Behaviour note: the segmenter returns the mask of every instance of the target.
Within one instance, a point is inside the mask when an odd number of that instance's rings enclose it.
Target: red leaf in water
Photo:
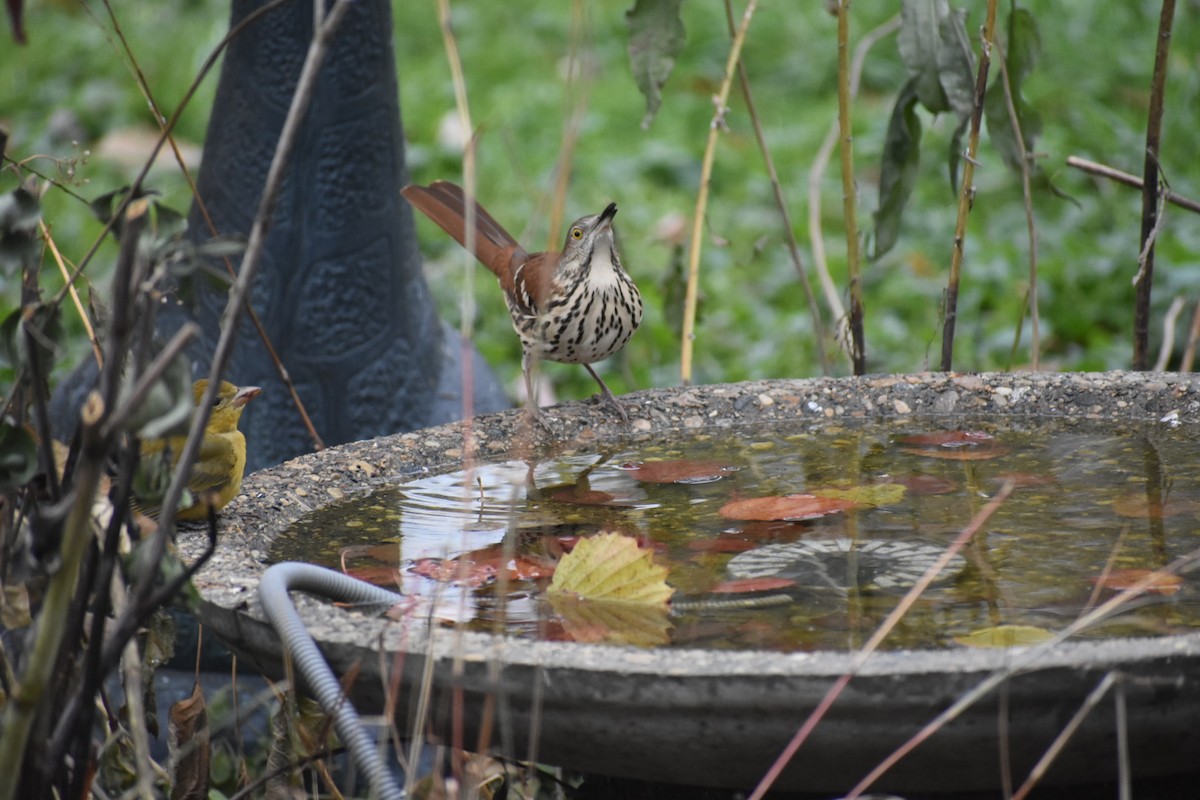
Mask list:
[[[747,593],[774,590],[797,586],[794,580],[786,578],[772,576],[768,577],[751,578],[725,581],[708,590],[713,593]]]
[[[627,462],[621,465],[621,469],[625,470],[639,482],[662,484],[669,483],[705,483],[719,480],[738,469],[735,467],[715,462],[684,459],[673,460],[640,462]]]
[[[951,430],[909,435],[897,437],[899,443],[912,446],[929,447],[935,446],[948,447],[972,446],[989,442],[995,439],[992,435],[977,431]]]
[[[455,583],[476,588],[495,580],[498,570],[495,563],[476,563],[468,560],[458,559],[450,560],[434,558],[422,558],[413,562],[409,569],[415,574],[441,582]]]
[[[1143,492],[1125,494],[1115,500],[1113,507],[1116,514],[1123,517],[1134,518],[1159,519],[1198,513],[1200,509],[1200,505],[1197,501],[1185,498],[1169,498],[1153,504]]]
[[[745,539],[721,536],[714,539],[691,540],[687,544],[688,549],[697,552],[734,553],[742,552],[759,547],[759,543]]]
[[[942,477],[924,474],[914,473],[914,474],[891,476],[887,482],[895,483],[906,487],[911,494],[918,496],[938,495],[952,493],[958,490],[959,486],[956,482]]]
[[[994,483],[1001,484],[1010,480],[1016,488],[1026,488],[1047,485],[1056,484],[1057,480],[1054,476],[1042,474],[1025,472],[1002,472],[989,479]]]
[[[1113,570],[1106,575],[1090,578],[1091,582],[1111,590],[1120,591],[1132,589],[1143,581],[1149,579],[1147,583],[1141,588],[1143,592],[1169,595],[1177,593],[1181,587],[1183,580],[1180,576],[1167,573],[1161,573],[1151,569],[1130,568]]]
[[[522,556],[518,556],[508,563],[510,576],[519,580],[534,580],[552,577],[556,568],[555,564],[544,560]]]
[[[631,505],[632,501],[611,493],[597,490],[581,489],[574,486],[566,486],[547,491],[546,495],[549,499],[559,502],[580,505],[627,507]]]
[[[918,448],[910,447],[900,448],[903,453],[946,460],[970,461],[975,460],[988,460],[1000,457],[1009,453],[1009,448],[1002,444],[992,442],[975,445],[967,444],[956,446],[928,448]]]
[[[809,494],[793,494],[781,496],[773,496],[735,500],[726,503],[719,511],[720,515],[728,519],[743,520],[792,520],[811,519],[857,507],[854,502],[838,498],[822,497]]]
[[[399,572],[397,568],[392,566],[366,566],[364,567],[348,567],[344,570],[347,575],[369,583],[387,588],[394,588],[399,582]]]

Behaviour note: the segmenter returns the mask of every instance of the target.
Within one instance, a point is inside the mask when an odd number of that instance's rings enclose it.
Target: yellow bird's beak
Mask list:
[[[258,396],[263,391],[259,386],[249,386],[247,387],[241,387],[235,395],[231,402],[232,408],[239,408],[243,407],[251,400]]]

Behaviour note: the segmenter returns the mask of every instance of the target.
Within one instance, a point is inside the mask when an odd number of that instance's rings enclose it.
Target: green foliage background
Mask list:
[[[454,22],[478,134],[479,194],[489,209],[531,248],[559,242],[547,223],[556,163],[572,108],[585,108],[570,162],[571,183],[563,223],[617,200],[624,259],[649,302],[644,326],[624,353],[601,367],[615,392],[678,383],[681,254],[660,232],[689,223],[698,186],[700,161],[729,44],[723,7],[717,3],[684,3],[687,40],[652,125],[643,131],[644,102],[630,76],[624,2],[538,3],[454,3]],[[1026,99],[1041,116],[1040,165],[1075,202],[1036,196],[1044,368],[1087,370],[1128,366],[1131,354],[1133,289],[1140,222],[1140,193],[1065,168],[1072,153],[1140,173],[1159,4],[1148,0],[1031,2],[1025,3],[1041,29],[1042,59],[1024,86]],[[717,155],[706,228],[695,373],[699,382],[819,375],[807,306],[783,243],[778,213],[744,105],[735,89]],[[152,122],[100,5],[30,4],[27,23],[29,46],[0,46],[0,118],[11,131],[9,152],[36,165],[88,200],[130,181],[138,168],[99,155],[101,142]],[[950,258],[956,199],[949,185],[945,158],[956,120],[921,113],[925,130],[921,171],[895,249],[864,269],[868,369],[874,372],[913,372],[937,363],[941,295]],[[808,245],[806,182],[814,156],[836,113],[836,21],[820,3],[763,3],[751,26],[743,57],[803,249]],[[1014,362],[1010,353],[1028,282],[1027,239],[1019,176],[1008,171],[984,137],[966,248],[955,364],[961,370],[1019,368],[1030,361],[1028,323]],[[412,180],[461,179],[461,158],[452,131],[453,93],[434,2],[394,3],[396,50]],[[227,5],[209,0],[169,3],[114,3],[123,31],[167,114],[227,26]],[[1161,161],[1173,191],[1200,198],[1195,129],[1200,101],[1200,29],[1187,23],[1200,2],[1181,2],[1172,49]],[[876,208],[880,155],[889,114],[906,76],[893,35],[871,51],[854,113],[856,171],[864,226]],[[1200,220],[1169,208],[1155,275],[1156,321],[1175,295],[1195,301],[1200,278]],[[475,267],[476,342],[507,381],[519,376],[519,348],[491,275]],[[462,252],[430,224],[419,228],[428,276],[444,316],[457,326],[465,271]],[[80,200],[54,188],[45,199],[47,221],[65,257],[78,260],[101,230]],[[835,279],[845,285],[840,183],[835,161],[821,180],[822,231]],[[216,76],[211,76],[179,127],[181,140],[202,144]],[[582,369],[552,365],[546,370],[566,397],[586,396],[594,387]],[[851,14],[854,38],[885,20],[896,4],[856,3]],[[151,182],[175,208],[187,209],[186,184],[169,164]],[[977,39],[984,3],[963,1],[969,33]],[[0,275],[0,313],[17,300],[16,279]],[[112,250],[104,250],[91,277],[101,285]],[[1182,348],[1190,311],[1178,323],[1176,350]],[[9,172],[0,175],[0,192],[15,185]],[[834,372],[846,374],[849,363],[839,357]],[[568,82],[572,53],[578,73]]]

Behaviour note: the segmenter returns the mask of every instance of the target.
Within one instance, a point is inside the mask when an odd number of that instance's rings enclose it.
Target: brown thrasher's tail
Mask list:
[[[405,198],[465,248],[467,247],[467,227],[466,212],[468,199],[461,186],[445,181],[435,181],[427,187],[411,184],[400,190]],[[513,264],[523,262],[528,256],[514,238],[476,201],[471,199],[475,212],[473,254],[504,283],[512,281]]]

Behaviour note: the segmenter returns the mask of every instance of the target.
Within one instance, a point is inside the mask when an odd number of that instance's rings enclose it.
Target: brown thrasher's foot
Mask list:
[[[590,365],[585,363],[583,365],[600,386],[602,394],[616,410],[624,423],[629,425],[629,417],[624,407],[601,378]]]

